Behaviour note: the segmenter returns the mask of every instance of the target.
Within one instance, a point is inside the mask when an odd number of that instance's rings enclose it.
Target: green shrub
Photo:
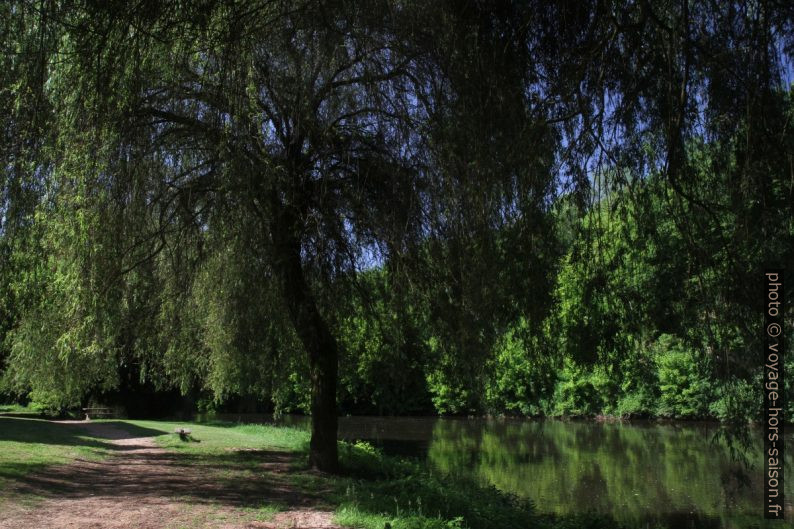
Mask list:
[[[639,417],[650,417],[654,415],[656,410],[656,405],[658,398],[654,393],[651,388],[645,386],[636,391],[621,395],[613,411],[614,415],[624,418]]]
[[[570,416],[591,416],[600,413],[604,407],[602,396],[597,386],[601,386],[602,380],[590,370],[580,366],[568,364],[561,373],[560,380],[555,389],[553,411],[553,415]]]
[[[657,412],[660,416],[675,418],[703,418],[709,415],[709,404],[713,402],[715,394],[714,386],[708,375],[708,370],[705,360],[697,355],[695,351],[688,347],[678,338],[668,335],[661,335],[651,348],[656,361],[659,383],[660,399]]]
[[[488,376],[485,388],[485,398],[486,406],[490,412],[526,415],[538,415],[543,412],[553,391],[556,380],[556,371],[548,358],[539,353],[538,349],[542,349],[538,335],[529,335],[526,321],[522,319],[519,323],[507,331],[495,345],[493,358],[487,366]]]
[[[429,373],[426,378],[428,389],[432,396],[431,401],[436,411],[441,414],[458,414],[468,412],[470,407],[469,404],[472,398],[470,390],[462,385],[452,377],[446,374],[442,370],[438,369]]]

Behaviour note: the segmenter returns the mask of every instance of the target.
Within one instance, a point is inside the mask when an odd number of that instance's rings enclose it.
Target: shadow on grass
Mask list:
[[[166,434],[167,431],[139,426],[129,422],[121,421],[106,420],[99,422],[95,422],[73,423],[77,428],[81,428],[91,436],[112,440],[118,440],[139,438],[154,437]]]
[[[196,503],[258,508],[265,501],[290,506],[314,506],[322,503],[322,497],[309,491],[297,491],[293,485],[292,470],[305,465],[302,453],[262,450],[244,450],[205,454],[162,450],[138,438],[157,437],[171,432],[162,429],[150,428],[122,421],[78,422],[65,423],[42,420],[2,417],[0,421],[0,446],[5,442],[23,443],[12,447],[16,455],[13,460],[0,461],[0,478],[10,478],[15,492],[37,496],[64,498],[82,498],[92,496],[123,498],[153,497],[189,499]],[[93,455],[119,455],[99,461]],[[69,461],[73,464],[60,464]]]
[[[54,445],[75,446],[108,449],[112,448],[112,444],[99,440],[90,438],[84,428],[76,424],[64,424],[41,419],[3,416],[0,419],[0,442],[5,441]]]
[[[162,435],[163,431],[137,426],[129,423],[118,421],[105,421],[100,423],[84,422],[77,422],[67,423],[28,417],[20,417],[0,416],[0,441],[8,441],[28,443],[51,444],[113,449],[114,445],[98,438],[113,440],[131,438],[151,437]]]
[[[223,454],[188,454],[146,449],[137,453],[133,452],[101,462],[83,461],[73,465],[53,467],[44,472],[32,473],[15,479],[19,492],[63,499],[76,499],[101,496],[111,497],[118,500],[154,497],[227,507],[258,508],[265,503],[282,505],[290,508],[321,507],[332,508],[319,491],[295,489],[294,469],[300,466],[300,454],[285,452],[262,450]]]
[[[20,412],[0,412],[0,418],[7,417],[12,418],[35,419],[37,418],[42,419],[46,417],[43,413],[32,411],[22,411]]]
[[[0,457],[0,479],[7,479],[18,482],[29,475],[49,472],[48,468],[56,465],[75,462],[79,464],[87,459],[97,459],[115,452],[134,449],[133,445],[120,446],[111,442],[112,440],[160,435],[158,431],[118,422],[94,423],[68,423],[29,418],[2,416],[0,420],[0,447],[4,452]]]
[[[340,444],[340,452],[344,474],[332,476],[307,470],[306,453],[258,449],[236,450],[220,453],[188,453],[161,451],[146,443],[134,443],[119,447],[100,439],[87,438],[83,425],[18,420],[29,424],[16,424],[9,430],[7,419],[0,419],[0,440],[16,439],[28,442],[42,442],[42,437],[48,437],[50,441],[115,450],[125,449],[124,455],[99,462],[79,460],[74,464],[51,467],[42,472],[32,473],[24,461],[12,462],[7,469],[19,475],[14,478],[15,489],[24,494],[63,499],[79,499],[98,496],[121,501],[154,498],[226,507],[258,508],[265,504],[277,504],[289,509],[304,508],[339,509],[340,520],[355,527],[382,529],[387,521],[395,529],[446,529],[463,526],[473,529],[499,528],[504,529],[566,529],[570,528],[613,529],[621,526],[612,518],[589,514],[555,517],[537,515],[531,502],[509,495],[470,479],[444,475],[431,471],[419,463],[386,456],[366,445]],[[114,421],[94,424],[129,439],[161,435],[162,431]],[[703,519],[697,527],[719,527],[713,519]]]

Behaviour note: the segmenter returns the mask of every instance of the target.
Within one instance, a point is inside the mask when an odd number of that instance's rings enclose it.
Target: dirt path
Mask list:
[[[155,445],[152,437],[132,437],[124,430],[102,423],[63,423],[63,428],[85,428],[91,436],[106,439],[118,450],[118,454],[100,462],[79,460],[73,464],[48,468],[45,472],[27,477],[13,486],[10,492],[16,498],[35,497],[42,499],[26,506],[6,501],[0,514],[0,529],[189,529],[215,528],[222,529],[253,528],[337,529],[330,511],[317,507],[319,499],[296,492],[287,479],[286,472],[290,459],[289,454],[261,451],[245,456],[256,458],[256,472],[244,471],[223,461],[196,464],[187,457],[171,453]],[[276,504],[283,510],[272,516],[260,507]]]

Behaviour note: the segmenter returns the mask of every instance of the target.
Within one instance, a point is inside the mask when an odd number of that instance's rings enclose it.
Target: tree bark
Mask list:
[[[338,366],[338,349],[336,341],[318,308],[305,275],[301,258],[301,247],[296,217],[282,206],[273,230],[273,238],[276,256],[277,270],[281,280],[283,296],[294,327],[308,356],[311,382],[311,419],[310,466],[325,472],[334,472],[338,470],[336,389]]]

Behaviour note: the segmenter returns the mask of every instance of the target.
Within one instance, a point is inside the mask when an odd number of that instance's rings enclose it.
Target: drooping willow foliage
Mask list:
[[[418,364],[439,404],[451,398],[459,411],[487,400],[480,384],[495,345],[512,339],[517,320],[535,356],[551,360],[555,350],[579,359],[620,361],[662,333],[675,333],[708,353],[723,376],[752,377],[763,262],[792,263],[792,106],[790,94],[794,9],[784,2],[389,2],[301,1],[103,2],[42,0],[5,3],[0,17],[3,186],[0,193],[1,325],[6,385],[56,403],[74,404],[90,392],[113,388],[130,376],[168,386],[209,389],[218,397],[252,393],[281,402],[310,380],[314,464],[335,467],[336,396],[340,354],[343,380],[350,380],[350,356],[398,350],[426,351],[433,363],[395,354],[387,370]],[[360,314],[363,327],[349,327],[352,314]],[[381,383],[365,389],[389,393]],[[619,269],[628,280],[607,277]]]

